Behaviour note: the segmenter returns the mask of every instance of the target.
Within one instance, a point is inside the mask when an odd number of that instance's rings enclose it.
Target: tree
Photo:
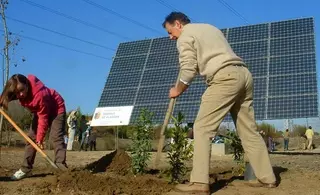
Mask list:
[[[304,136],[307,128],[305,126],[301,125],[293,125],[293,136]]]
[[[122,139],[128,139],[128,138],[133,136],[133,132],[135,131],[136,127],[133,125],[130,125],[126,126],[122,126],[118,127],[118,137]]]
[[[29,130],[31,124],[32,118],[32,114],[26,109],[20,105],[19,105],[18,101],[13,101],[9,103],[9,107],[8,112],[7,112],[10,117],[21,129],[25,131]],[[14,127],[7,121],[3,121],[3,128],[6,132],[7,134],[6,141],[8,148],[11,144],[11,141],[12,131],[15,131]]]
[[[276,137],[280,136],[278,132],[277,134],[277,131],[274,126],[268,123],[264,122],[260,124],[257,124],[258,131],[264,131],[267,137],[271,136],[272,137]]]
[[[77,115],[76,113],[77,123],[77,127],[75,128],[80,129],[81,125],[81,118],[83,114],[82,113],[80,106],[77,108]]]

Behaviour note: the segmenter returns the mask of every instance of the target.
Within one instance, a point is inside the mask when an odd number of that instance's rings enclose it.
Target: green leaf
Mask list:
[[[151,156],[152,142],[151,144],[152,139],[153,129],[153,122],[152,124],[153,113],[152,113],[145,109],[141,109],[140,112],[139,116],[135,122],[136,124],[133,130],[132,137],[132,141],[133,141],[131,149],[132,149],[132,162],[132,172],[135,174],[139,174],[144,173],[146,168],[147,168],[147,162],[150,160]]]
[[[184,117],[183,115],[180,111],[176,117],[172,116],[172,119],[174,123],[174,128],[170,128],[167,132],[167,136],[168,134],[170,136],[168,137],[173,139],[173,143],[169,143],[169,150],[167,154],[167,157],[169,161],[170,166],[169,171],[170,175],[170,179],[172,183],[179,183],[186,172],[186,166],[185,162],[191,159],[193,155],[192,156],[193,149],[193,145],[188,143],[187,138],[187,136],[188,128],[182,127]]]

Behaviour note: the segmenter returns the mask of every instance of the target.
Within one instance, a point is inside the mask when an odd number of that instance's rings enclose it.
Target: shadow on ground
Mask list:
[[[244,176],[231,176],[231,177],[223,179],[217,180],[219,179],[214,180],[216,181],[210,185],[210,189],[211,193],[214,193],[224,188],[234,181],[237,180],[244,180]],[[274,166],[273,169],[277,182],[278,186],[281,182],[281,173],[285,172],[289,169],[278,166]],[[218,174],[219,175],[232,174],[232,173],[231,169],[230,171],[225,171]],[[210,177],[216,177],[216,174],[210,174]]]
[[[278,186],[281,182],[281,178],[280,174],[289,170],[286,168],[285,168],[278,166],[274,166],[273,169],[276,179]]]

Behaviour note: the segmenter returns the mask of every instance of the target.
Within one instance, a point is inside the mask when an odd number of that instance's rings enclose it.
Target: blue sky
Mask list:
[[[81,42],[55,34],[8,19],[7,23],[10,31],[19,34],[21,40],[16,49],[13,61],[19,62],[17,67],[12,66],[10,73],[35,74],[49,87],[54,88],[61,93],[66,101],[68,111],[80,106],[84,113],[92,113],[97,105],[109,71],[115,51]],[[119,17],[106,12],[91,5],[82,0],[28,0],[93,24],[106,30],[99,30],[70,20],[29,4],[21,0],[10,0],[7,12],[8,17],[26,22],[72,36],[87,41],[93,42],[116,50],[118,44],[125,41],[166,36],[166,32],[161,28],[164,17],[173,10],[154,0],[112,0],[91,0],[122,15],[139,22],[148,27],[156,30],[156,32],[131,23]],[[316,35],[319,34],[320,18],[320,2],[315,0],[302,1],[298,0],[270,0],[266,1],[248,0],[224,0],[247,19],[250,24],[254,24],[305,17],[315,17]],[[178,10],[184,12],[197,22],[203,22],[212,24],[220,28],[226,28],[246,25],[245,21],[230,11],[217,0],[188,1],[176,0],[161,0]],[[104,58],[83,54],[30,40],[24,37],[29,37],[100,56]],[[316,125],[320,125],[319,119],[309,119],[309,123],[317,129]],[[282,128],[283,121],[273,121],[278,128]],[[294,122],[304,124],[306,120],[302,119]],[[113,31],[117,36],[110,34],[104,31]],[[21,63],[22,56],[27,60]],[[320,44],[317,36],[316,45]]]

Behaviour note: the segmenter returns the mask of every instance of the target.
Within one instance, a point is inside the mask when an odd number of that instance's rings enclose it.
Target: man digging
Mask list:
[[[276,181],[265,144],[262,138],[257,131],[257,127],[255,121],[253,105],[253,81],[252,76],[242,59],[235,54],[221,31],[215,27],[208,24],[190,24],[190,20],[185,14],[178,12],[171,12],[165,19],[163,26],[168,32],[170,39],[177,40],[177,46],[179,54],[180,72],[180,81],[178,85],[170,89],[169,98],[175,98],[181,95],[189,86],[194,78],[198,73],[206,79],[207,88],[202,96],[201,103],[197,117],[194,124],[194,148],[193,167],[189,184],[181,184],[176,186],[176,189],[183,192],[201,193],[210,194],[209,183],[209,173],[211,142],[209,138],[216,133],[222,121],[228,112],[230,111],[245,152],[248,158],[258,180],[255,182],[250,182],[250,186],[265,187],[276,187]]]

